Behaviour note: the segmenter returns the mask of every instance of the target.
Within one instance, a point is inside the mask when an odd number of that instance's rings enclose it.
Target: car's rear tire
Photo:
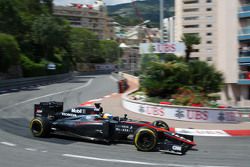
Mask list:
[[[134,144],[138,151],[146,151],[144,152],[152,151],[154,150],[157,144],[157,135],[155,131],[149,128],[143,127],[140,128],[136,130],[134,137]]]
[[[38,137],[48,137],[50,133],[50,124],[49,120],[42,118],[35,118],[31,120],[30,125],[30,129],[33,135],[33,136]]]
[[[157,121],[153,121],[152,124],[154,126],[160,128],[164,128],[164,129],[169,131],[169,127],[167,123],[161,120],[155,120]]]

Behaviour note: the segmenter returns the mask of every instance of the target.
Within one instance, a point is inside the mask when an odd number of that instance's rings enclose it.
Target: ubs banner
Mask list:
[[[178,42],[176,43],[141,43],[140,46],[140,54],[144,54],[161,53],[172,53],[182,55],[185,53],[185,47],[184,43]]]
[[[203,122],[212,123],[210,122],[219,123],[235,123],[239,122],[239,116],[238,111],[237,111],[230,109],[226,109],[194,108],[188,108],[180,107],[172,106],[174,107],[155,105],[151,105],[140,103],[136,103],[129,100],[127,100],[123,99],[123,106],[127,109],[133,112],[139,113],[144,115],[157,117],[162,118],[178,120],[197,122]]]

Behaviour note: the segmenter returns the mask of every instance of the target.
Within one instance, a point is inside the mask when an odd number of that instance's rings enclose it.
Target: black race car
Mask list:
[[[193,136],[185,136],[178,134],[169,131],[168,125],[164,122],[159,120],[152,122],[139,121],[128,119],[126,113],[123,118],[117,117],[104,118],[95,107],[78,107],[63,111],[63,102],[43,102],[39,104],[35,104],[34,111],[34,117],[30,123],[30,127],[32,134],[36,137],[45,137],[51,134],[62,134],[91,140],[109,142],[117,141],[119,142],[128,141],[134,144],[138,151],[151,151],[156,150],[178,154],[184,154],[191,148],[196,145],[193,141]]]

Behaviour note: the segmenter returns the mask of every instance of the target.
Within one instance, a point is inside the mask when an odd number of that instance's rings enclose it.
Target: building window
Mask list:
[[[193,17],[184,17],[184,20],[196,20],[200,17],[196,16],[191,16]]]
[[[200,2],[198,0],[194,0],[192,1],[185,1],[182,3],[187,4],[194,4]]]
[[[205,34],[208,36],[212,36],[212,33],[210,32]]]
[[[185,25],[184,28],[199,28],[199,25]]]
[[[211,0],[206,0],[207,3],[211,3],[213,1]]]
[[[197,8],[191,8],[189,9],[184,9],[183,12],[196,12],[200,10]]]
[[[211,19],[214,17],[210,16],[205,17],[209,20],[213,20]]]
[[[213,27],[211,26],[213,25],[210,24],[206,25],[206,27]]]
[[[206,48],[207,52],[212,52],[212,48],[207,48],[207,50]]]
[[[207,41],[206,43],[208,44],[212,44],[212,41]]]
[[[199,36],[199,33],[184,33],[190,35]]]
[[[193,49],[192,52],[199,52],[201,50],[197,49]]]
[[[212,8],[207,8],[206,11],[212,11]]]
[[[212,61],[212,57],[207,57],[207,59],[206,57],[207,61]]]

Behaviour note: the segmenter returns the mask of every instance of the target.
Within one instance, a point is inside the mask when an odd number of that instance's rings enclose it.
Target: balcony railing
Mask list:
[[[241,72],[240,72],[239,77],[240,81],[242,79],[246,79],[250,81],[250,71],[243,71]]]
[[[241,28],[239,32],[239,36],[240,35],[250,34],[250,27],[244,27],[246,28]]]
[[[239,11],[240,13],[245,12],[249,12],[250,10],[250,4],[246,4],[242,5],[239,9]]]
[[[239,57],[250,57],[250,50],[240,50],[239,55]]]

